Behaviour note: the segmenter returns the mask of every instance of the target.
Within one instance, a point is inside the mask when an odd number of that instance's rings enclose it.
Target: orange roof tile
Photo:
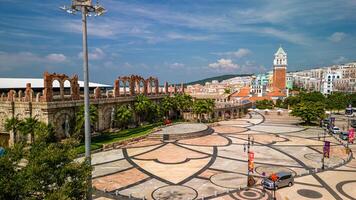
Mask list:
[[[281,92],[278,88],[274,87],[272,87],[272,92],[269,92],[267,95],[267,96],[272,97],[285,97],[286,95],[285,93]]]
[[[242,87],[239,92],[234,92],[232,95],[231,93],[231,97],[248,97],[250,94],[250,87]]]
[[[252,102],[260,101],[265,100],[272,100],[271,97],[267,96],[257,97],[259,96],[252,96],[254,97],[250,97],[249,100]]]

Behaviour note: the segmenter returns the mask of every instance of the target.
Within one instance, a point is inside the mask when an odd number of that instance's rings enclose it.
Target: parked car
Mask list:
[[[341,132],[341,131],[338,127],[334,126],[335,127],[330,128],[330,132],[334,134],[337,134]]]
[[[328,127],[326,126],[330,124],[328,123],[330,123],[328,119],[324,119],[323,122],[322,122],[324,127]]]
[[[348,140],[348,135],[349,133],[344,131],[342,132],[340,132],[339,138],[343,140]]]
[[[356,119],[351,119],[350,123],[351,122],[350,124],[352,128],[356,128]]]
[[[276,184],[275,187],[276,189],[287,186],[291,187],[294,183],[294,178],[291,172],[280,172],[276,173],[276,175],[278,178],[276,182],[275,183]],[[262,182],[263,187],[269,189],[274,189],[274,183],[272,179],[270,178],[272,177],[267,177],[263,179]]]

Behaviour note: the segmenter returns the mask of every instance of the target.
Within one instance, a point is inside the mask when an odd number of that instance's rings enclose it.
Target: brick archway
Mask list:
[[[60,86],[60,97],[63,101],[64,97],[64,82],[69,80],[70,84],[71,98],[72,100],[76,100],[80,99],[80,88],[78,82],[78,77],[79,76],[75,75],[71,78],[64,74],[57,74],[55,73],[51,74],[47,72],[45,72],[43,77],[44,81],[44,88],[43,92],[42,101],[48,102],[53,101],[53,83],[56,79],[59,82]]]

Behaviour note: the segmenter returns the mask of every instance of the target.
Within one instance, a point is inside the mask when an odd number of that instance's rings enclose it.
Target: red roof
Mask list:
[[[281,90],[275,87],[273,87],[272,90],[272,92],[269,92],[267,95],[267,96],[272,97],[285,97],[286,95],[285,93],[281,92]]]
[[[241,88],[239,92],[234,92],[232,95],[231,93],[231,97],[248,97],[250,94],[250,87],[245,87]]]
[[[267,96],[257,97],[259,96],[252,96],[254,97],[250,97],[249,100],[252,102],[260,101],[265,100],[272,100],[271,97]]]

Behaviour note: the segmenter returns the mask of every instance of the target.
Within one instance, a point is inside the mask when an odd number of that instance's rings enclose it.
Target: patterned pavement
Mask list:
[[[292,187],[282,188],[277,191],[277,199],[355,199],[356,175],[356,163],[355,159],[350,160],[341,143],[329,134],[325,139],[331,142],[331,149],[330,158],[325,160],[326,171],[321,172],[321,156],[323,141],[317,136],[322,134],[322,130],[316,127],[308,128],[297,126],[298,120],[289,116],[286,112],[279,115],[271,111],[267,116],[262,113],[249,113],[245,118],[219,122],[218,126],[211,127],[215,130],[212,134],[198,138],[178,140],[166,142],[150,139],[126,146],[125,148],[102,152],[94,154],[92,160],[94,166],[93,177],[93,186],[97,189],[94,199],[160,199],[167,200],[180,199],[184,200],[193,199],[220,199],[224,200],[237,199],[268,199],[272,197],[271,191],[264,191],[259,184],[263,173],[268,174],[279,171],[289,171],[296,175],[295,183]],[[244,146],[247,142],[248,135],[254,139],[254,145],[250,148],[255,154],[255,170],[253,174],[258,184],[252,188],[246,189],[247,171],[247,154],[244,150]],[[356,151],[356,145],[351,145],[352,150]]]

